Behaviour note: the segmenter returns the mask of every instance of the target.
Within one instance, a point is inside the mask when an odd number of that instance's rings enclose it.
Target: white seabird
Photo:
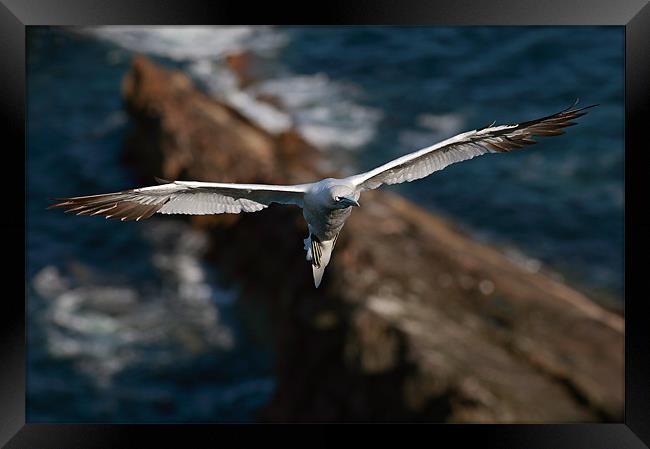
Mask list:
[[[196,215],[261,211],[272,203],[291,204],[301,207],[308,226],[309,236],[304,240],[307,260],[311,262],[315,286],[319,286],[339,234],[353,207],[359,207],[359,197],[363,191],[377,188],[383,184],[387,185],[413,181],[427,176],[452,164],[487,153],[501,153],[536,143],[532,136],[556,136],[564,133],[561,129],[575,124],[572,120],[585,114],[584,110],[597,105],[574,109],[577,103],[560,112],[534,120],[515,124],[494,126],[494,122],[488,126],[463,133],[396,159],[367,172],[340,179],[328,178],[312,183],[296,185],[278,185],[219,183],[187,181],[164,181],[159,185],[105,194],[67,198],[57,198],[58,203],[50,206],[63,208],[78,215],[97,215],[124,220],[137,220],[149,218],[155,213]]]

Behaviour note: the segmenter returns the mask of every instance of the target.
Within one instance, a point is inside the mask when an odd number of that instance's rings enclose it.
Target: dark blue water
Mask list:
[[[29,307],[28,419],[32,421],[245,421],[253,419],[255,412],[273,393],[272,356],[253,309],[238,303],[235,292],[220,288],[217,274],[201,263],[200,238],[174,219],[158,218],[145,223],[121,223],[45,210],[49,197],[99,193],[133,187],[141,181],[119,159],[130,124],[121,104],[120,85],[134,49],[155,56],[159,62],[188,70],[218,95],[238,101],[242,93],[228,84],[222,56],[232,49],[258,52],[268,59],[270,78],[248,88],[272,91],[282,97],[302,131],[333,154],[348,153],[361,171],[465,130],[491,123],[527,120],[563,109],[579,97],[582,104],[600,103],[563,137],[548,138],[521,152],[483,157],[449,167],[424,180],[391,188],[453,220],[478,237],[524,254],[533,270],[542,266],[562,274],[571,283],[597,297],[623,302],[623,29],[610,27],[459,28],[379,27],[247,29],[188,33],[111,29],[97,33],[32,27],[28,33],[28,71],[27,236]]]

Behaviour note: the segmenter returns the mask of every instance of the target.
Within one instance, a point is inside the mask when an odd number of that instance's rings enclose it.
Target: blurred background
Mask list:
[[[51,197],[90,195],[141,186],[141,178],[123,160],[124,141],[132,126],[124,109],[120,86],[135,53],[145,54],[159,64],[185,71],[204,91],[227,104],[271,134],[293,129],[325,153],[337,170],[362,171],[455,134],[491,123],[509,123],[532,119],[564,109],[580,98],[580,106],[600,104],[562,137],[545,139],[529,149],[499,157],[485,157],[454,165],[421,181],[390,188],[433,212],[447,217],[475,238],[495,246],[532,272],[543,272],[578,289],[608,309],[619,311],[623,308],[624,33],[622,27],[311,27],[113,27],[89,28],[27,28],[27,206],[28,384],[27,417],[30,422],[89,421],[251,421],[274,394],[274,348],[264,330],[263,312],[239,303],[237,287],[224,288],[218,271],[203,259],[208,235],[184,221],[159,216],[147,221],[118,223],[97,218],[73,217],[46,209]],[[241,71],[242,54],[256,62]]]

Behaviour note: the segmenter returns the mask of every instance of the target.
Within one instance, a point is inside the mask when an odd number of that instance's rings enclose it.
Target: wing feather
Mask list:
[[[295,185],[289,186],[254,184],[234,184],[178,181],[172,182],[158,180],[166,184],[106,194],[56,199],[57,203],[50,206],[50,208],[59,207],[78,215],[99,215],[109,218],[119,218],[121,221],[147,219],[155,213],[170,214],[189,214],[194,215],[249,212],[255,212],[265,208],[272,203],[303,205],[303,197],[309,185]]]
[[[425,177],[454,163],[468,160],[483,154],[508,152],[514,149],[518,149],[536,143],[533,136],[555,136],[564,134],[563,128],[577,124],[571,121],[586,114],[585,110],[597,105],[574,109],[577,101],[572,106],[560,112],[534,120],[517,124],[493,126],[495,122],[482,128],[460,134],[431,146],[396,159],[370,171],[347,178],[363,191],[377,188],[383,184],[394,184],[413,181]]]

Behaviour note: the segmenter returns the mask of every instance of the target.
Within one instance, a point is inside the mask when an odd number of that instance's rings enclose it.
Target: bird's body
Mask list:
[[[302,207],[309,233],[304,242],[307,260],[311,262],[315,285],[319,286],[325,269],[328,265],[339,234],[352,211],[352,207],[358,207],[360,195],[363,191],[377,188],[383,184],[393,184],[420,179],[453,163],[463,161],[485,153],[507,152],[534,143],[533,136],[552,136],[562,134],[561,128],[576,124],[570,121],[583,115],[586,108],[572,109],[574,105],[564,111],[532,121],[512,125],[488,126],[463,133],[431,146],[401,157],[367,172],[341,179],[327,178],[313,183],[287,186],[256,184],[235,184],[186,181],[163,181],[160,185],[107,194],[69,198],[64,198],[50,207],[62,207],[79,215],[97,215],[124,220],[148,218],[155,213],[170,214],[206,214],[255,212],[263,209],[272,203],[291,204]]]
[[[311,261],[315,284],[317,288],[320,283],[325,269],[328,264],[337,239],[345,222],[352,212],[351,206],[358,205],[358,200],[361,192],[352,182],[347,179],[326,178],[310,186],[304,196],[303,215],[308,226],[309,234],[305,242],[305,249],[307,253],[307,260]],[[345,198],[348,202],[344,204],[339,203],[335,198]]]
[[[358,201],[360,193],[352,183],[345,179],[327,178],[316,183],[312,184],[305,194],[304,198],[303,215],[308,224],[310,233],[314,235],[322,241],[332,240],[337,236],[351,212],[351,207],[346,207],[342,208],[336,207],[335,197],[345,197]]]

